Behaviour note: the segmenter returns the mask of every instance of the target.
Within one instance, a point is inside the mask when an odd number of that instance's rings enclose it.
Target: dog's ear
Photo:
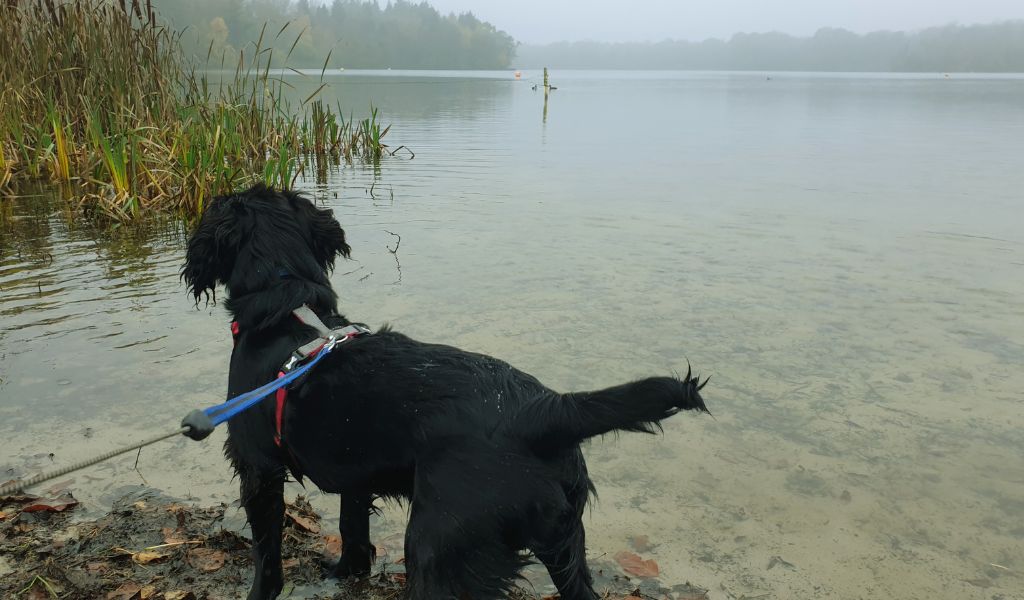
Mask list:
[[[340,255],[346,258],[350,257],[350,247],[346,241],[344,231],[330,210],[317,208],[312,202],[298,194],[288,192],[289,199],[297,212],[305,223],[310,239],[311,249],[318,264],[325,270],[333,269],[335,258]]]
[[[204,212],[198,225],[188,240],[185,261],[181,273],[181,278],[187,285],[196,302],[204,295],[209,298],[219,282],[225,282],[230,275],[241,238],[238,221],[238,213],[244,210],[241,199],[233,196],[219,196],[212,201]]]

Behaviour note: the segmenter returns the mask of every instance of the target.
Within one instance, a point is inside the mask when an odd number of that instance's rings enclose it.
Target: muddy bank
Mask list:
[[[128,495],[115,502],[110,512],[94,520],[77,519],[79,504],[69,491],[51,488],[44,496],[24,495],[0,498],[0,598],[91,600],[226,600],[244,597],[252,574],[251,545],[247,527],[226,515],[227,505],[202,507],[175,500],[154,490]],[[403,597],[405,578],[401,549],[382,548],[372,576],[356,581],[339,582],[325,579],[326,566],[338,558],[341,539],[321,526],[321,518],[301,496],[287,506],[283,551],[286,585],[281,597],[327,600],[397,600]],[[667,588],[650,575],[657,565],[633,555],[619,557],[620,567],[610,569],[595,567],[599,593],[609,600],[640,598],[663,600],[693,600],[706,597],[705,591],[686,584]],[[523,587],[509,597],[513,600],[539,600],[542,596]],[[642,577],[631,577],[625,571],[640,572]]]

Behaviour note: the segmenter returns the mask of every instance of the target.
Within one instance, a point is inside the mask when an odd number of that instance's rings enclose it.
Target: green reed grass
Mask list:
[[[149,0],[81,0],[2,0],[0,8],[0,96],[0,191],[10,190],[24,180],[46,178],[66,184],[83,209],[126,220],[160,209],[199,215],[211,196],[257,181],[290,188],[298,177],[310,172],[321,181],[330,166],[357,159],[375,161],[392,152],[382,140],[390,128],[381,125],[377,109],[356,124],[319,99],[326,59],[317,89],[295,105],[288,98],[297,95],[280,71],[272,70],[273,48],[266,47],[267,29],[232,62],[234,71],[205,72],[183,59],[178,34],[160,24]],[[287,24],[276,33],[275,39],[289,34]]]

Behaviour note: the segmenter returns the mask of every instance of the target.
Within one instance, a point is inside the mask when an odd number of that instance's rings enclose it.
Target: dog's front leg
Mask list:
[[[369,534],[369,516],[372,509],[371,495],[363,490],[350,490],[341,492],[340,534],[342,541],[342,551],[340,559],[333,569],[333,576],[341,578],[368,574],[376,555],[376,548],[371,544]]]
[[[284,473],[253,474],[244,471],[240,473],[242,493],[242,500],[252,531],[255,574],[253,583],[248,596],[248,600],[274,600],[283,588],[283,581],[281,557],[281,539],[285,507],[283,493]]]

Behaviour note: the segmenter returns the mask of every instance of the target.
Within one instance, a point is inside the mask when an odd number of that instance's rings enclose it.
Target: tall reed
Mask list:
[[[159,209],[197,215],[212,196],[256,180],[287,188],[306,172],[323,179],[328,165],[359,159],[377,161],[390,152],[382,139],[390,127],[381,127],[376,109],[357,126],[317,98],[325,86],[322,71],[318,88],[299,103],[288,100],[294,93],[283,72],[270,69],[274,51],[264,46],[267,29],[233,61],[234,72],[203,71],[184,60],[177,33],[161,25],[150,0],[1,0],[0,11],[0,97],[0,193],[27,179],[47,178],[67,184],[83,209],[129,220]],[[278,30],[276,37],[288,35],[288,25]]]

